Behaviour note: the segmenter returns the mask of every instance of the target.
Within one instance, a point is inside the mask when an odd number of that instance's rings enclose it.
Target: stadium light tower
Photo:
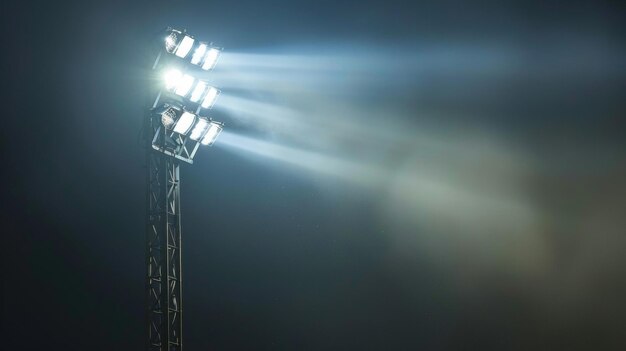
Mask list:
[[[145,313],[146,325],[146,351],[182,351],[182,296],[180,178],[179,166],[182,161],[191,164],[200,145],[213,145],[224,125],[205,116],[217,99],[220,91],[201,78],[205,71],[209,71],[215,66],[221,50],[207,43],[199,41],[184,31],[168,28],[163,39],[159,44],[159,53],[152,68],[159,78],[159,87],[154,102],[148,107],[144,121],[146,148],[147,187],[146,200],[147,204],[146,223],[146,279],[145,283],[146,299]]]

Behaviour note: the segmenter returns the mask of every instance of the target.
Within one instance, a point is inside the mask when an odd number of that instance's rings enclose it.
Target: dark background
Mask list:
[[[470,2],[456,1],[244,1],[96,2],[2,2],[2,158],[3,350],[136,350],[143,347],[144,175],[140,125],[152,53],[149,43],[158,31],[171,24],[226,47],[226,52],[276,53],[306,55],[318,47],[350,53],[352,45],[372,52],[385,48],[396,59],[392,68],[410,82],[401,95],[391,82],[377,94],[382,119],[396,102],[402,112],[387,123],[422,123],[437,131],[450,128],[456,131],[441,140],[457,139],[459,129],[508,141],[511,150],[525,154],[524,162],[512,159],[510,169],[488,160],[477,169],[507,169],[489,178],[487,189],[497,188],[503,177],[522,178],[515,197],[525,199],[533,219],[524,231],[496,212],[485,211],[465,222],[448,202],[432,208],[427,197],[415,207],[395,200],[381,187],[351,184],[350,175],[330,179],[250,157],[241,157],[220,146],[199,151],[195,165],[182,167],[185,299],[184,338],[187,350],[427,350],[468,349],[521,350],[622,349],[626,348],[625,220],[626,172],[624,134],[624,6],[618,2],[514,1]],[[458,75],[459,67],[442,63],[437,72],[416,69],[410,58],[423,44],[469,48],[484,45],[508,52],[516,68],[491,78]],[[223,113],[232,131],[279,142],[282,136],[259,130]],[[401,142],[388,153],[395,162],[378,164],[393,169],[413,147]],[[348,106],[370,99],[354,91]],[[464,174],[465,166],[443,170],[445,174]],[[435,151],[429,155],[436,162],[441,160]],[[369,166],[371,153],[361,160]],[[304,141],[301,148],[317,149]],[[422,200],[420,187],[414,196]]]

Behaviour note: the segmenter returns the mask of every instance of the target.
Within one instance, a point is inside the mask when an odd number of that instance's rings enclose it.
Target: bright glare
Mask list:
[[[212,69],[215,65],[217,61],[218,57],[220,53],[220,50],[216,48],[210,48],[206,55],[202,69],[207,70],[208,70]]]
[[[209,126],[209,123],[206,119],[200,118],[193,129],[191,133],[190,138],[197,141],[204,134],[206,130]]]
[[[177,50],[176,51],[176,56],[178,56],[182,58],[186,57],[193,45],[194,41],[195,40],[188,36],[185,36],[182,40]]]
[[[204,108],[211,108],[215,102],[216,99],[219,93],[219,90],[213,87],[209,87],[206,95],[203,101],[201,106]]]
[[[207,47],[207,45],[205,44],[200,44],[196,50],[195,50],[191,60],[192,65],[193,64],[199,64],[203,57],[206,51]]]
[[[201,98],[208,84],[203,81],[199,81],[196,86],[191,95],[190,100],[193,102],[198,102]]]
[[[175,69],[174,69],[167,71],[164,76],[165,84],[167,90],[171,89],[178,85],[180,80],[182,76],[182,74],[179,70]]]
[[[185,111],[179,119],[174,128],[174,132],[184,135],[188,133],[195,120],[196,116],[193,114]]]
[[[192,76],[185,74],[179,81],[176,87],[175,93],[178,95],[182,96],[186,96],[190,90],[193,84],[195,79]]]
[[[206,145],[210,145],[214,143],[217,137],[221,131],[222,129],[221,125],[220,125],[216,123],[212,122],[210,127],[208,131],[204,137],[201,142],[201,144]]]

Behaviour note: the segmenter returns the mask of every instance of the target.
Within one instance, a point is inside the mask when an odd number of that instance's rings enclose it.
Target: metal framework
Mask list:
[[[147,326],[146,351],[177,351],[182,350],[182,298],[181,241],[180,183],[179,160],[156,150],[148,144],[147,151],[147,200],[148,209],[146,225],[146,265],[147,269],[146,282],[146,322]],[[159,128],[159,122],[152,117],[148,117],[151,134],[165,133],[164,128]]]
[[[146,303],[145,312],[145,351],[182,351],[182,282],[180,176],[180,162],[191,164],[200,144],[200,138],[176,133],[164,127],[159,113],[155,112],[158,108],[172,104],[182,107],[188,108],[183,96],[178,97],[162,89],[158,93],[152,105],[146,109],[144,120],[144,135],[146,151],[146,203],[147,207],[146,220],[146,269],[145,292]],[[152,68],[155,72],[161,61],[170,62],[177,59],[161,48]],[[195,115],[199,115],[201,104],[196,101]],[[221,128],[221,123],[209,120],[212,125]],[[161,104],[164,99],[167,103]]]

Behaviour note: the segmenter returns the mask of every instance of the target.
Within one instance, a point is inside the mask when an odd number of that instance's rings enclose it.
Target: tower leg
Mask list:
[[[166,155],[148,148],[147,153],[147,199],[148,210],[146,224],[146,329],[146,351],[182,351],[182,286],[181,263],[181,228],[180,205],[180,183],[179,162],[175,159]]]

